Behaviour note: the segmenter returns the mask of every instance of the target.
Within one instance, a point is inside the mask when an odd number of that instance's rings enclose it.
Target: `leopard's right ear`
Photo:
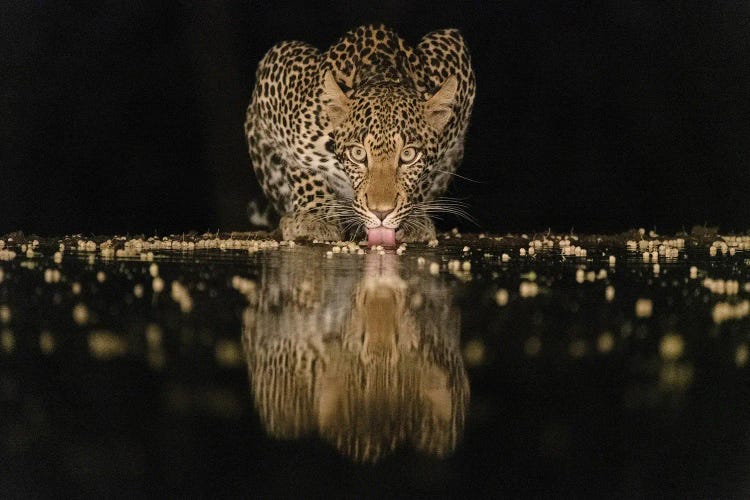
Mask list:
[[[451,74],[442,84],[439,90],[425,102],[425,118],[429,124],[439,131],[442,131],[452,116],[454,103],[456,99],[458,85],[456,76]]]
[[[349,100],[339,86],[330,70],[324,74],[323,81],[323,92],[321,98],[324,109],[331,123],[334,127],[340,124],[345,118],[349,109]]]

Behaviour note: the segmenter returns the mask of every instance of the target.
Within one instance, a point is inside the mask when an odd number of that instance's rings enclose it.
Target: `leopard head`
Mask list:
[[[453,116],[457,90],[456,76],[447,77],[440,87],[425,99],[408,78],[379,76],[361,84],[346,95],[329,70],[324,75],[321,101],[329,122],[335,156],[351,182],[354,193],[352,200],[341,206],[344,225],[359,230],[364,229],[370,242],[395,244],[396,239],[401,240],[405,232],[416,233],[427,222],[431,228],[426,210],[420,210],[420,204],[426,201],[430,188],[430,175],[441,159],[441,136]]]

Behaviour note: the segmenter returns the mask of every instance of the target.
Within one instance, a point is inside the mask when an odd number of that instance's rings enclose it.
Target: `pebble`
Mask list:
[[[161,327],[157,324],[153,323],[149,323],[146,328],[145,333],[146,340],[148,345],[150,349],[154,349],[160,347],[162,343],[163,333]]]
[[[215,359],[220,366],[227,367],[235,367],[241,365],[243,361],[242,350],[236,341],[225,339],[221,339],[217,341],[214,352]]]
[[[576,282],[580,284],[584,282],[585,280],[585,272],[584,270],[580,268],[576,270],[576,274],[575,276]]]
[[[73,319],[76,324],[80,326],[83,326],[87,324],[89,320],[89,313],[88,309],[86,305],[82,303],[78,303],[73,307],[72,314]]]
[[[50,355],[54,352],[56,343],[54,336],[50,332],[45,330],[40,333],[39,340],[39,347],[41,352],[46,355]]]
[[[12,313],[10,307],[7,305],[0,305],[0,324],[1,322],[4,326],[5,325],[9,324],[12,318]]]
[[[653,310],[653,303],[651,299],[643,298],[639,298],[635,304],[635,313],[638,318],[648,318],[652,316]]]
[[[467,342],[464,348],[464,359],[469,366],[478,366],[483,364],[485,360],[485,347],[483,341],[478,339],[472,339]]]
[[[614,346],[615,340],[614,336],[611,332],[607,331],[599,335],[597,339],[597,350],[601,353],[605,354],[611,352]]]
[[[61,274],[59,270],[55,269],[46,269],[44,273],[44,279],[46,283],[58,283],[61,279]]]
[[[2,347],[2,350],[8,353],[12,352],[15,347],[15,337],[12,331],[3,329],[0,333],[0,347]]]
[[[671,333],[666,335],[660,340],[659,351],[662,358],[667,361],[674,361],[678,359],[682,356],[684,349],[684,340],[679,334]]]
[[[530,357],[534,357],[538,355],[540,351],[542,346],[541,341],[537,336],[533,336],[529,338],[524,342],[524,351],[526,355]]]
[[[498,305],[502,307],[507,305],[509,300],[509,294],[507,290],[502,288],[498,290],[497,291],[495,295],[495,300]]]
[[[745,343],[741,343],[743,344],[738,345],[735,351],[734,359],[736,366],[740,367],[744,367],[747,363],[749,355],[748,345]]]
[[[521,297],[526,298],[534,297],[538,294],[539,290],[539,286],[534,282],[522,281],[519,287],[519,293]]]

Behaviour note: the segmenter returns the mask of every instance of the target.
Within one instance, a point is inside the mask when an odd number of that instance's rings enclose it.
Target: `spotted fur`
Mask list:
[[[443,209],[456,212],[456,205],[439,201],[463,156],[464,140],[475,96],[475,79],[466,45],[457,29],[443,29],[424,36],[414,48],[407,45],[397,34],[383,26],[362,26],[349,32],[325,52],[303,42],[289,41],[274,45],[259,63],[252,99],[247,111],[245,127],[252,164],[262,188],[281,218],[280,229],[285,240],[300,237],[336,240],[361,236],[364,229],[381,225],[398,230],[397,236],[404,241],[433,239],[435,232],[429,215]]]

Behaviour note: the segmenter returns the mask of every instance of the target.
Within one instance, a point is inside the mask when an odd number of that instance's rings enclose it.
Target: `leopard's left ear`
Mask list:
[[[323,80],[323,93],[321,97],[324,110],[327,114],[332,126],[337,126],[344,120],[349,109],[349,100],[337,83],[331,71],[326,71]]]
[[[437,92],[425,102],[425,118],[429,124],[439,131],[442,131],[453,114],[452,109],[456,97],[457,89],[457,79],[454,74],[445,80]]]

